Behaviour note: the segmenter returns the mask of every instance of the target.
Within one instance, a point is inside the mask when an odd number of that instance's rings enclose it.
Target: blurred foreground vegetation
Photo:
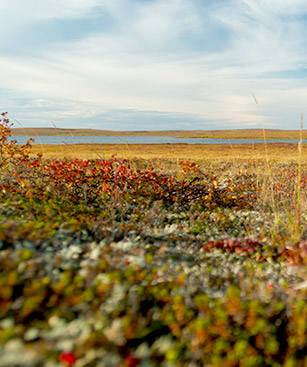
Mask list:
[[[306,200],[307,168],[303,152],[299,162],[293,149],[291,159],[235,156],[203,157],[195,162],[175,155],[168,157],[129,156],[126,161],[122,150],[115,156],[89,158],[38,156],[30,142],[22,147],[7,140],[11,126],[6,114],[1,117],[0,200],[0,366],[94,366],[153,367],[157,366],[264,367],[307,367],[307,231]],[[138,148],[126,147],[127,152]]]

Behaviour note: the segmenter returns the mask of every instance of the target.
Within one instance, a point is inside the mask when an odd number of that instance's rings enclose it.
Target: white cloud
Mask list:
[[[178,38],[183,36],[184,33],[188,32],[194,34],[205,31],[203,25],[193,1],[188,2],[184,0],[160,0],[142,6],[137,13],[136,21],[132,25],[132,31],[137,37],[141,39],[143,45],[148,42],[153,46],[159,49],[167,44],[170,46],[169,42],[178,42]]]
[[[232,51],[233,57],[242,63],[251,68],[255,66],[264,66],[266,71],[279,70],[284,70],[292,67],[296,67],[296,63],[306,60],[306,53],[304,45],[306,46],[306,39],[304,35],[306,30],[306,23],[299,18],[304,14],[307,15],[307,3],[299,0],[288,1],[284,0],[274,1],[245,0],[237,1],[233,0],[224,4],[221,8],[216,8],[214,16],[216,20],[226,25],[233,34],[233,47]]]
[[[6,21],[6,24],[10,24],[13,26],[17,27],[21,24],[28,24],[34,21],[48,20],[52,19],[75,18],[82,17],[96,6],[100,5],[102,1],[96,0],[43,0],[39,1],[33,0],[2,0],[0,4],[0,10],[2,21]]]
[[[99,17],[101,11],[112,23],[104,24],[73,42],[65,37],[59,42],[40,44],[38,50],[34,51],[36,44],[29,44],[30,52],[26,55],[13,56],[8,52],[0,58],[0,76],[2,87],[48,101],[61,99],[67,103],[67,112],[61,112],[62,118],[76,114],[93,115],[109,110],[121,109],[134,111],[144,110],[201,117],[205,120],[220,121],[229,126],[248,126],[259,123],[258,112],[252,97],[254,92],[261,101],[265,123],[272,125],[294,121],[299,109],[306,104],[307,91],[301,78],[295,77],[281,77],[296,69],[299,75],[301,68],[306,65],[307,53],[305,36],[307,26],[302,16],[307,14],[307,2],[299,0],[244,1],[239,0],[204,2],[189,0],[155,0],[142,2],[134,0],[97,0],[41,1],[34,7],[34,1],[5,0],[0,6],[6,20],[16,17],[15,39],[29,25],[54,19],[75,19],[77,27],[79,18]],[[41,103],[36,108],[43,109],[45,105]],[[35,104],[31,105],[35,114]]]

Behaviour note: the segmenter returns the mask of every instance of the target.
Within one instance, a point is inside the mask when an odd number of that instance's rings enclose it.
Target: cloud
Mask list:
[[[307,14],[307,4],[299,0],[289,1],[282,0],[280,1],[234,1],[226,2],[221,8],[215,9],[214,18],[218,21],[225,25],[233,35],[232,49],[231,53],[236,61],[250,68],[256,66],[268,71],[285,70],[288,68],[297,67],[297,64],[306,60],[306,39],[304,35],[306,28],[306,24],[302,15]]]
[[[12,27],[21,27],[26,24],[30,24],[36,21],[55,19],[78,18],[91,11],[102,2],[98,0],[67,0],[64,2],[60,0],[47,0],[43,1],[29,0],[25,1],[21,0],[3,0],[0,4],[0,10],[4,24],[9,25]]]
[[[36,110],[48,120],[55,112],[62,121],[66,118],[73,123],[72,117],[83,115],[85,120],[97,121],[105,114],[107,122],[113,112],[120,130],[130,126],[142,129],[141,120],[145,115],[150,129],[156,126],[158,117],[173,124],[175,117],[182,126],[189,120],[192,127],[202,121],[205,129],[210,122],[215,127],[256,126],[260,124],[258,111],[252,97],[255,92],[261,103],[266,126],[288,127],[295,122],[301,106],[305,106],[307,101],[306,74],[306,25],[307,3],[301,0],[248,0],[217,0],[213,1],[185,0],[97,0],[43,1],[34,6],[34,1],[4,0],[0,6],[9,33],[0,35],[0,45],[3,51],[0,61],[0,75],[2,87],[17,104],[17,95],[24,95],[28,101],[46,101],[37,104],[30,102],[26,110],[35,117]]]

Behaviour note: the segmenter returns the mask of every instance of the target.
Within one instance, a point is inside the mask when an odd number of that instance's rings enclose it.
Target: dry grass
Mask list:
[[[45,158],[66,158],[93,159],[101,158],[105,159],[109,158],[113,155],[117,155],[119,158],[134,159],[144,159],[148,160],[153,159],[179,159],[199,161],[216,160],[214,161],[225,160],[246,160],[244,159],[262,160],[266,158],[266,154],[264,144],[237,144],[233,145],[227,144],[217,144],[211,145],[195,144],[134,144],[130,145],[122,144],[77,144],[73,145],[34,145],[32,148],[32,153],[43,152]],[[294,143],[276,143],[267,145],[267,152],[270,160],[283,161],[296,160],[298,156],[298,145]],[[307,147],[302,144],[302,161],[307,160]]]
[[[293,162],[297,162],[298,158],[298,148],[297,144],[276,143],[267,145],[267,156],[264,144],[253,144],[255,145],[241,144],[232,145],[224,144],[209,145],[167,144],[134,144],[130,145],[120,144],[86,144],[64,145],[34,145],[32,148],[32,154],[43,152],[43,159],[72,159],[76,158],[81,159],[108,159],[115,155],[121,159],[123,158],[129,160],[134,169],[152,168],[158,171],[171,174],[181,171],[180,162],[186,160],[196,162],[201,168],[214,167],[218,170],[222,167],[226,166],[246,170],[242,167],[249,167],[249,170],[262,176],[267,170],[267,162],[274,164]],[[307,164],[307,146],[302,145],[301,160],[302,164]]]
[[[213,138],[236,139],[264,139],[264,135],[266,139],[300,139],[300,130],[288,130],[266,129],[238,129],[236,130],[225,130],[203,131],[180,132],[180,136],[184,137]],[[305,129],[302,133],[303,140],[307,138],[307,132]]]

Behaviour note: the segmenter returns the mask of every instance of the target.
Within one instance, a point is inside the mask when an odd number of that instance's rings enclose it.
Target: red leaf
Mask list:
[[[132,355],[128,355],[125,359],[125,367],[137,367],[140,363],[140,359]]]
[[[73,353],[71,352],[64,353],[66,352],[64,352],[59,355],[59,361],[62,362],[68,366],[72,366],[76,361],[77,359]]]

